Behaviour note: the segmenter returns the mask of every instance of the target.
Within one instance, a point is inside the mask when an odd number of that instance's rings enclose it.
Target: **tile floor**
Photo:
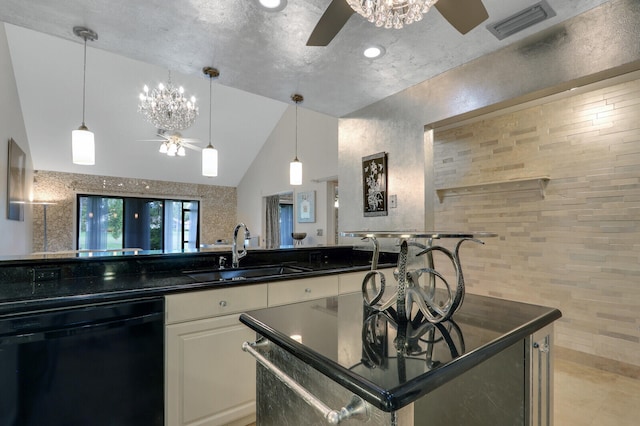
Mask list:
[[[640,380],[630,378],[569,361],[555,358],[554,415],[554,426],[640,426]]]
[[[565,360],[556,358],[554,371],[555,391],[554,400],[555,426],[640,426],[640,380],[619,375]]]

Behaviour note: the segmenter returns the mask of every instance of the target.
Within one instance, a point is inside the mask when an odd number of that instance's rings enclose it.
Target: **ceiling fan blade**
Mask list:
[[[191,149],[195,151],[202,151],[202,148],[194,145],[190,143],[186,142],[183,142],[182,145],[187,148]]]
[[[349,19],[355,12],[345,0],[332,0],[317,24],[310,36],[307,42],[306,46],[327,46],[339,32]]]
[[[465,34],[477,26],[488,18],[488,13],[481,0],[438,0],[435,6],[445,19],[462,34]]]

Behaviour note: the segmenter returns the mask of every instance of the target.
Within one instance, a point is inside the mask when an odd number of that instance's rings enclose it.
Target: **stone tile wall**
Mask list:
[[[487,239],[484,247],[465,243],[461,252],[468,292],[557,307],[564,313],[556,328],[557,345],[634,366],[640,366],[640,79],[584,93],[434,133],[435,188],[455,187],[549,175],[544,196],[537,186],[514,183],[476,187],[435,199],[435,230],[480,230],[497,232],[499,237]]]
[[[76,250],[76,194],[89,194],[135,196],[144,196],[158,198],[191,199],[200,200],[201,215],[200,220],[200,241],[207,244],[214,243],[217,239],[230,240],[236,221],[237,201],[236,188],[219,186],[101,176],[47,171],[35,171],[34,176],[34,199],[40,201],[52,201],[57,204],[47,207],[47,231],[48,251]],[[43,208],[39,205],[33,205],[33,252],[43,251],[44,246],[44,237]]]

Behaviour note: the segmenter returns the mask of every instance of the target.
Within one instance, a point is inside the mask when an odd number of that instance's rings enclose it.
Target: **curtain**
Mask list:
[[[189,203],[190,208],[190,212],[189,217],[190,221],[188,234],[189,244],[188,248],[198,248],[197,244],[198,240],[199,230],[199,203],[193,202]]]
[[[265,236],[266,248],[279,248],[280,246],[279,201],[280,197],[276,195],[266,197],[266,223]]]
[[[117,247],[109,247],[108,235],[109,227],[109,203],[110,199],[99,196],[84,196],[80,198],[80,203],[82,210],[80,217],[81,224],[79,230],[78,249],[95,250],[104,250],[110,248],[119,248]],[[122,210],[116,211],[114,217],[121,216]]]
[[[164,251],[174,251],[182,249],[182,202],[179,201],[165,200],[164,209]]]

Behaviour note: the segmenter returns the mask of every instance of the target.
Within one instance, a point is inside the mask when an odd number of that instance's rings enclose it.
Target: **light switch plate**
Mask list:
[[[390,196],[389,204],[390,208],[396,208],[397,206],[397,194],[396,196],[395,194]]]

